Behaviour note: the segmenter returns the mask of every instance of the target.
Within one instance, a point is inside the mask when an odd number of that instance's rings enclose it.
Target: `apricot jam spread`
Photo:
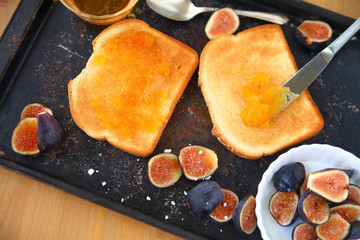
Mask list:
[[[102,68],[98,71],[94,71],[96,75],[91,78],[96,79],[94,84],[99,93],[91,97],[91,106],[96,109],[96,113],[94,117],[100,120],[105,129],[111,129],[118,132],[123,137],[131,138],[134,132],[138,130],[148,133],[152,133],[156,131],[160,125],[166,122],[167,115],[161,107],[167,100],[168,94],[161,87],[170,75],[172,71],[165,58],[162,53],[156,45],[156,39],[151,35],[142,31],[130,30],[121,36],[107,41],[102,47],[98,54],[93,57],[89,62],[92,66]]]
[[[243,121],[246,126],[270,127],[270,122],[273,116],[276,115],[287,102],[286,95],[290,92],[288,88],[283,87],[274,85],[270,83],[270,78],[265,74],[261,73],[257,73],[248,80],[246,84],[241,87],[241,91],[244,97],[245,101],[245,107],[242,111],[241,116]]]

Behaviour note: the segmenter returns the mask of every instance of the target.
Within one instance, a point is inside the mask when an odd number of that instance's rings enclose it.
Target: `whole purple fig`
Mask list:
[[[55,149],[60,146],[62,139],[63,134],[61,126],[53,116],[47,112],[42,112],[37,115],[37,138],[38,148],[42,151],[46,149]]]

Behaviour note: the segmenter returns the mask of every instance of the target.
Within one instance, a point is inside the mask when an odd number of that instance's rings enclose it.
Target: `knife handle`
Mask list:
[[[347,41],[360,29],[360,18],[359,18],[345,31],[335,40],[326,48],[330,49],[333,53],[334,54],[336,54]]]

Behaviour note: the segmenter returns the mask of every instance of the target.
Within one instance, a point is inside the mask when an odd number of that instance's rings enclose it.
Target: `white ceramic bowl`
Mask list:
[[[276,191],[273,185],[272,178],[275,172],[283,166],[290,163],[297,162],[301,162],[304,164],[307,174],[319,170],[327,168],[352,168],[355,170],[350,182],[360,186],[360,159],[351,153],[337,147],[321,144],[314,144],[310,145],[305,145],[292,149],[278,157],[269,167],[265,172],[259,184],[256,199],[257,204],[256,209],[257,223],[263,239],[266,240],[287,240],[292,239],[292,232],[294,227],[302,220],[298,218],[295,223],[287,227],[280,226],[271,215],[269,209],[269,202],[271,197]]]

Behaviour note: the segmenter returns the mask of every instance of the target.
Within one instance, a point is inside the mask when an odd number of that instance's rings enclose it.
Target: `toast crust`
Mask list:
[[[271,155],[280,150],[300,142],[313,136],[321,130],[324,123],[320,112],[312,99],[308,90],[304,91],[293,103],[273,118],[270,123],[270,127],[266,128],[245,126],[241,117],[241,112],[245,105],[245,101],[240,90],[241,86],[256,73],[261,72],[269,76],[272,83],[281,86],[298,71],[296,64],[281,29],[278,25],[268,24],[242,31],[236,35],[223,35],[210,41],[203,50],[200,57],[199,78],[198,82],[209,110],[213,126],[212,133],[228,150],[241,157],[251,159],[257,159],[267,155]]]
[[[100,140],[105,140],[114,146],[122,150],[138,156],[145,157],[149,156],[155,148],[167,123],[171,116],[176,105],[198,65],[198,56],[195,50],[184,44],[152,28],[146,23],[140,20],[128,19],[112,25],[100,33],[93,41],[93,52],[85,67],[79,75],[68,83],[68,91],[69,103],[72,117],[78,127],[91,137]],[[135,41],[135,44],[126,49],[127,55],[119,51],[117,58],[126,59],[106,64],[101,63],[106,47],[113,41],[118,41],[118,39],[126,39],[121,41]],[[139,55],[147,51],[136,46],[137,36],[144,36],[144,45],[149,44],[149,49],[156,52],[158,58],[154,60],[149,59],[155,55],[152,53]],[[162,71],[157,73],[158,67],[163,67]],[[128,61],[134,63],[134,65],[127,64]],[[117,70],[122,66],[123,70]],[[110,56],[105,54],[105,58]],[[131,101],[131,97],[136,99]]]

